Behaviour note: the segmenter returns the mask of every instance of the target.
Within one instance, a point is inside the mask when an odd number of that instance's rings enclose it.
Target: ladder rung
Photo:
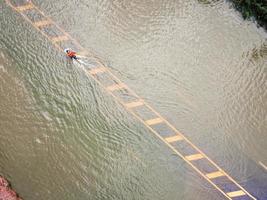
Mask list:
[[[209,179],[213,179],[218,177],[225,176],[225,174],[221,171],[216,171],[218,172],[214,172],[206,174],[206,175]]]
[[[77,53],[77,54],[81,56],[85,56],[88,55],[88,51],[84,50],[81,51]]]
[[[51,38],[52,42],[57,42],[69,40],[68,36],[62,35],[64,36],[58,36]]]
[[[169,143],[175,142],[180,140],[184,140],[182,139],[184,138],[179,135],[174,135],[176,136],[173,136],[165,138],[165,140]]]
[[[137,101],[125,104],[126,107],[129,108],[133,108],[144,105],[144,102],[142,100],[138,100],[140,101]]]
[[[92,69],[88,72],[92,75],[96,75],[94,74],[102,73],[107,71],[107,68],[105,67],[99,67]]]
[[[163,122],[163,119],[161,118],[155,118],[153,119],[147,120],[145,123],[149,125],[153,125],[158,124]]]
[[[239,191],[235,191],[227,193],[228,196],[232,198],[235,197],[243,196],[247,194],[243,191],[241,190],[237,190]]]
[[[110,91],[113,91],[122,89],[126,87],[126,85],[122,83],[118,83],[120,84],[115,84],[107,87],[106,89]]]
[[[16,7],[17,10],[21,12],[31,9],[35,8],[34,7],[33,4],[29,3],[31,4],[23,5],[25,6],[20,6]]]
[[[205,157],[201,154],[192,154],[194,155],[185,156],[186,159],[190,161],[198,160],[203,158]]]
[[[52,22],[49,20],[44,20],[36,22],[33,24],[38,27],[46,26],[51,24]]]

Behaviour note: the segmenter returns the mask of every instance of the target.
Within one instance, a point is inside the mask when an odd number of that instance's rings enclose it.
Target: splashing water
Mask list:
[[[97,67],[99,64],[91,58],[85,57],[87,56],[82,56],[78,55],[77,58],[78,58],[77,60],[73,60],[74,65],[83,69],[85,72],[92,69]]]

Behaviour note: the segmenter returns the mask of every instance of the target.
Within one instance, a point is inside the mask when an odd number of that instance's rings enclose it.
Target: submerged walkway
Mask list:
[[[26,1],[14,4],[9,0],[5,0],[7,4],[15,11],[22,15],[24,19],[30,23],[34,27],[53,44],[56,49],[63,52],[65,48],[70,47],[79,50],[78,54],[86,56],[95,61],[96,65],[89,70],[86,70],[86,74],[97,82],[109,94],[129,112],[145,126],[167,146],[176,154],[178,155],[202,177],[223,195],[227,199],[247,199],[257,199],[244,188],[220,167],[179,131],[153,108],[149,105],[125,84],[116,77],[102,62],[96,55],[82,47],[82,46],[63,29],[56,24],[52,19],[44,14],[37,6],[30,2]],[[38,21],[32,16],[37,15]]]

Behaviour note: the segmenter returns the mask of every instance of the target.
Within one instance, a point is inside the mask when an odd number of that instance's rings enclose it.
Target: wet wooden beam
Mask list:
[[[49,20],[43,20],[41,21],[35,22],[34,25],[38,27],[41,27],[46,26],[51,24],[53,23]]]
[[[246,193],[244,191],[240,190],[236,191],[235,191],[227,193],[228,196],[232,198],[246,195]]]
[[[88,72],[92,75],[94,75],[99,73],[103,73],[109,70],[105,67],[98,67],[93,69],[92,69]]]
[[[106,88],[107,90],[113,92],[111,91],[120,90],[126,88],[126,85],[122,83],[118,83],[120,84],[116,84],[109,86]]]
[[[90,53],[87,52],[89,51],[83,50],[77,53],[77,54],[81,56],[86,56]]]
[[[129,108],[133,108],[138,107],[144,105],[144,102],[141,100],[139,100],[137,101],[125,104],[126,107]]]
[[[205,157],[201,154],[192,154],[194,155],[185,156],[186,159],[190,161],[198,160],[203,158]]]
[[[221,171],[218,171],[214,172],[206,174],[206,175],[209,179],[213,179],[218,177],[225,176],[225,174]]]
[[[153,118],[155,119],[151,119],[144,122],[148,125],[153,125],[158,124],[163,122],[163,119],[161,118]]]
[[[69,40],[69,37],[65,35],[61,36],[52,37],[51,39],[53,43],[64,41]]]
[[[30,3],[31,4],[23,5],[25,6],[20,6],[16,7],[16,11],[17,10],[20,12],[26,11],[27,10],[35,8],[34,7],[34,5]]]
[[[176,135],[174,136],[173,136],[165,138],[165,139],[168,143],[172,143],[178,141],[183,140],[183,137],[179,136],[181,135]]]

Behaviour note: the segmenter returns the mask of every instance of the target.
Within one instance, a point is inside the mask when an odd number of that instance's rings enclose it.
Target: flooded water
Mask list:
[[[125,1],[98,0],[94,1],[48,0],[32,0],[36,5],[76,39],[86,48],[96,53],[107,66],[125,83],[161,114],[249,192],[258,199],[267,199],[267,116],[267,34],[253,23],[243,20],[238,13],[222,0],[210,1],[191,0],[187,1],[172,0],[144,1],[139,0]],[[73,200],[95,199],[94,200],[144,199],[171,200],[169,199],[202,200],[226,199],[223,195],[198,174],[183,160],[176,155],[146,127],[135,119],[94,81],[87,76],[61,53],[54,48],[52,44],[6,4],[4,0],[0,0],[0,161],[0,173],[11,181],[13,188],[26,200],[52,200],[56,199]]]

